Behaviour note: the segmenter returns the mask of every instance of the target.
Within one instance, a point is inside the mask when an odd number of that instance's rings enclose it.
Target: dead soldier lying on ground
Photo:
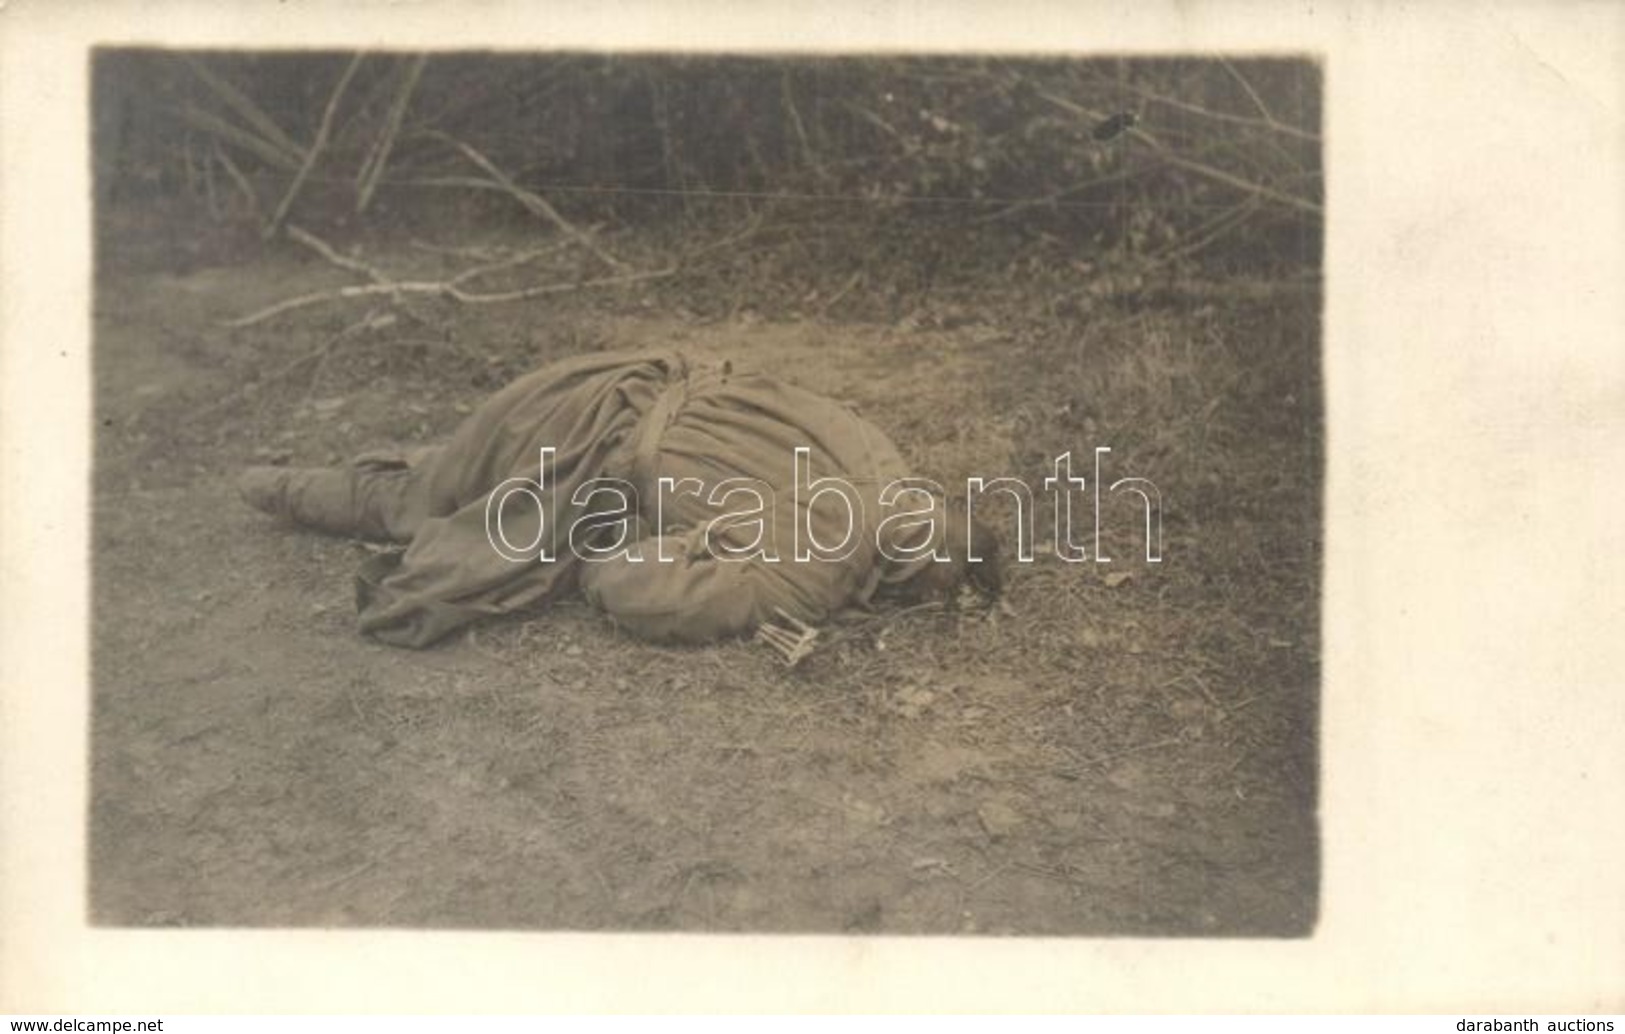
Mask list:
[[[594,353],[548,366],[508,385],[467,418],[446,445],[397,454],[367,454],[340,468],[253,467],[238,482],[243,498],[261,510],[327,532],[406,544],[406,550],[373,556],[356,578],[360,629],[388,644],[421,648],[478,619],[542,606],[578,589],[629,633],[658,642],[698,643],[755,632],[793,663],[808,650],[815,626],[882,598],[952,600],[966,583],[993,600],[1001,586],[996,539],[956,502],[916,487],[887,498],[887,486],[918,485],[891,440],[844,405],[765,375],[700,364],[664,353]],[[738,500],[712,488],[754,483],[772,502],[742,522]],[[846,498],[794,484],[799,460],[803,476],[845,486]],[[631,486],[617,493],[594,487],[607,481]],[[605,494],[616,499],[615,514],[604,509]]]

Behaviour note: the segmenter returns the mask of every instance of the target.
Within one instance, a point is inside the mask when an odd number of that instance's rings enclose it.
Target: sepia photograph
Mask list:
[[[606,4],[9,2],[0,28],[0,1013],[38,1029],[157,1028],[296,1012],[319,1024],[453,1014],[497,1022],[594,1013],[1068,1013],[1167,1025],[1356,1014],[1462,1029],[1592,1029],[1625,1005],[1625,841],[1608,821],[1625,798],[1620,701],[1625,264],[1624,8],[1600,4],[915,3],[622,0]]]
[[[1054,56],[238,51],[102,46],[92,51],[93,283],[88,919],[94,926],[1305,938],[1320,908],[1319,743],[1323,497],[1321,64],[1310,55]]]

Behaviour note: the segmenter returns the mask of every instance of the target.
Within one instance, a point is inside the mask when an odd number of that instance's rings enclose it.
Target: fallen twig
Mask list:
[[[513,197],[528,211],[548,221],[610,267],[619,270],[627,270],[627,264],[605,251],[587,234],[562,216],[552,205],[539,195],[520,186],[499,169],[482,154],[471,146],[446,134],[436,132],[432,134],[450,144],[488,175],[494,183]]]
[[[388,288],[397,282],[377,268],[359,259],[344,255],[313,234],[290,224],[287,231],[290,238],[312,249],[333,264],[341,268],[362,274],[372,280],[374,284]],[[411,311],[399,296],[401,292],[390,290],[393,300],[411,318],[420,323],[424,322],[422,316]]]
[[[851,101],[842,101],[843,106],[868,122],[875,126],[900,143],[908,150],[912,150],[911,146],[903,138],[897,129],[877,114]]]
[[[268,240],[277,232],[302,187],[326,146],[331,130],[334,116],[341,100],[364,57],[362,53],[356,53],[340,77],[325,106],[315,138],[281,202],[264,229],[263,236]]]
[[[559,247],[555,243],[469,268],[446,280],[396,280],[372,265],[342,254],[317,236],[297,226],[288,226],[288,237],[312,249],[337,267],[367,276],[373,282],[311,292],[279,301],[241,317],[225,321],[223,325],[232,328],[248,327],[298,309],[327,302],[386,295],[398,300],[405,295],[441,296],[468,305],[496,304],[603,286],[611,286],[662,279],[677,275],[691,259],[737,243],[758,231],[762,216],[759,212],[741,229],[689,252],[681,259],[656,270],[632,271],[593,279],[547,283],[500,291],[471,291],[462,286],[475,278],[529,262]]]
[[[584,288],[625,284],[665,278],[675,275],[680,269],[674,264],[660,269],[599,278],[584,281],[547,284],[507,291],[482,294],[464,291],[448,283],[445,292],[449,297],[466,304],[489,304],[521,300],[544,295],[569,292]]]
[[[378,284],[393,284],[392,280],[376,268],[360,260],[342,255],[321,239],[297,226],[290,224],[287,229],[289,238],[310,248],[332,263],[342,268],[363,274]]]
[[[449,281],[397,281],[349,286],[297,296],[274,304],[245,316],[224,322],[227,327],[240,328],[254,325],[290,311],[322,303],[353,298],[415,294],[447,297],[464,304],[491,304],[521,300],[550,294],[565,293],[588,288],[617,285],[671,277],[680,270],[673,265],[658,270],[605,277],[589,280],[543,284],[509,291],[484,293],[466,291]]]
[[[491,260],[458,273],[448,283],[454,286],[459,286],[478,277],[529,263],[559,250],[563,242],[556,241],[546,246],[517,253],[504,258]]]

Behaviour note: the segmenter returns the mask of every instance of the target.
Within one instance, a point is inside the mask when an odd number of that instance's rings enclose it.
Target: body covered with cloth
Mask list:
[[[395,646],[423,647],[480,618],[534,609],[577,590],[629,632],[654,641],[698,643],[748,633],[779,613],[815,625],[886,594],[914,600],[951,594],[966,579],[987,593],[998,591],[997,543],[960,506],[914,477],[887,435],[843,404],[764,374],[690,362],[671,352],[604,352],[565,360],[525,376],[491,397],[441,447],[365,455],[340,468],[250,467],[238,483],[244,498],[260,509],[327,532],[406,544],[405,550],[370,557],[356,578],[360,630]]]

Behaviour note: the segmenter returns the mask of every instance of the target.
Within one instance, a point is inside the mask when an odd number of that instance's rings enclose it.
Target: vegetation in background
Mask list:
[[[1116,288],[1192,275],[1311,273],[1319,267],[1321,198],[1319,67],[1305,59],[1119,59],[1080,61],[944,57],[775,57],[434,54],[231,54],[114,50],[96,59],[97,194],[105,204],[167,202],[169,218],[188,220],[186,250],[244,250],[254,233],[271,240],[291,223],[320,238],[453,224],[469,229],[529,219],[538,235],[562,233],[617,273],[613,239],[630,228],[668,230],[671,250],[648,265],[664,269],[694,239],[728,240],[727,227],[753,226],[752,254],[835,291],[855,274],[899,291],[1062,266]]]

